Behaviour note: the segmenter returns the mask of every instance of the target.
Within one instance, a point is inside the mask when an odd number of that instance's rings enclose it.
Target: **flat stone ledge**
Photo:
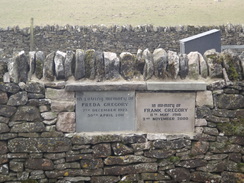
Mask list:
[[[76,92],[83,91],[202,91],[206,90],[207,84],[204,82],[133,82],[129,83],[121,82],[118,82],[114,83],[71,83],[66,85],[65,88],[66,91]]]
[[[206,90],[207,84],[204,82],[147,82],[147,90],[156,91],[160,90],[163,91],[202,91]]]
[[[66,91],[71,91],[75,92],[82,91],[133,91],[135,90],[140,91],[147,90],[145,82],[133,82],[129,83],[121,82],[118,82],[114,83],[83,83],[67,84],[65,88]]]

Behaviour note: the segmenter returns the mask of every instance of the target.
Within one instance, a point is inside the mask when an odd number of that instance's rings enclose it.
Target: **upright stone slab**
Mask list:
[[[43,68],[45,57],[44,53],[42,51],[38,51],[37,53],[36,51],[36,62],[35,73],[37,78],[40,79],[43,77]]]
[[[45,60],[44,61],[44,65],[43,74],[45,79],[49,81],[53,81],[54,79],[54,62],[55,52],[51,52],[53,53],[48,54]]]
[[[84,50],[78,49],[77,51],[76,49],[75,62],[75,71],[74,76],[76,80],[78,80],[84,77],[85,77],[85,61],[84,63],[85,54]]]
[[[154,133],[185,133],[189,132],[189,133],[194,131],[195,111],[195,93],[137,93],[136,100],[136,104],[137,122],[138,128],[137,130],[145,132]]]
[[[212,49],[214,49],[218,52],[221,52],[221,35],[220,30],[214,29],[200,34],[198,34],[193,36],[180,40],[180,52],[183,54],[187,54],[193,51],[197,51],[203,55],[205,51]]]
[[[64,64],[66,53],[59,51],[57,51],[55,56],[54,59],[55,69],[56,79],[65,79],[65,75]]]
[[[77,102],[76,109],[76,132],[83,132],[106,131],[135,131],[135,92],[119,91],[107,91],[105,92],[77,92],[76,95]]]

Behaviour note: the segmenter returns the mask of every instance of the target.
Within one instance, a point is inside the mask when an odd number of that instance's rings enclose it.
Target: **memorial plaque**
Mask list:
[[[137,93],[136,98],[136,102],[137,124],[138,128],[137,130],[145,132],[156,133],[185,133],[194,131],[195,111],[195,93]]]
[[[135,131],[135,92],[119,91],[108,91],[104,92],[102,91],[100,92],[77,92],[76,95],[77,102],[76,107],[76,132],[84,132],[105,131]]]

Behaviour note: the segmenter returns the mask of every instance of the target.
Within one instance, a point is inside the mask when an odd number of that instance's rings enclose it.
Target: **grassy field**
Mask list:
[[[35,25],[64,25],[68,24],[73,25],[81,25],[104,24],[108,26],[116,24],[121,25],[131,24],[135,26],[138,25],[150,24],[158,26],[192,25],[221,25],[229,23],[236,24],[244,24],[244,0],[222,0],[218,2],[214,0],[0,0],[0,5],[1,9],[0,14],[0,27],[3,27],[19,25],[21,27],[26,27],[30,26],[30,20],[33,16]]]

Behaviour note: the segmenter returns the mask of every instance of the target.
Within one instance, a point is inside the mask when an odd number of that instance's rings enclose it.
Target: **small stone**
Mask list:
[[[41,118],[40,113],[38,108],[34,106],[21,106],[19,107],[18,107],[17,111],[14,116],[13,119],[13,121],[41,121]]]
[[[53,162],[51,160],[45,159],[29,159],[26,161],[26,165],[25,165],[28,169],[37,170],[53,170],[54,168]]]
[[[10,161],[10,165],[8,166],[10,166],[10,170],[11,170],[15,172],[22,172],[24,170],[24,166],[23,162],[20,162]]]
[[[86,67],[85,73],[85,77],[90,79],[93,80],[95,79],[96,75],[96,70],[95,66],[96,68],[95,61],[95,51],[94,49],[90,49],[86,51],[85,56],[85,69]],[[106,65],[105,66],[106,68]]]
[[[62,101],[52,101],[51,106],[51,110],[55,112],[73,112],[75,108],[75,102],[65,101],[66,102]]]
[[[185,79],[187,76],[189,71],[188,64],[188,60],[189,62],[187,55],[185,54],[180,54],[179,57],[179,75],[181,79]]]
[[[209,142],[202,141],[198,141],[198,142],[193,143],[191,151],[192,156],[193,155],[199,155],[204,154],[208,151],[209,147]]]
[[[3,123],[0,123],[0,133],[5,133],[10,131],[10,130],[7,124]]]
[[[206,119],[196,119],[195,122],[195,126],[199,127],[206,126],[207,126],[207,122]]]
[[[127,156],[110,156],[105,159],[104,162],[107,165],[123,165],[137,163],[149,163],[156,162],[156,159],[152,158],[147,158],[143,156],[129,155],[125,155]]]
[[[153,58],[155,70],[155,76],[159,78],[163,78],[163,79],[167,77],[167,69],[166,71],[168,64],[168,56],[167,52],[163,49],[161,48],[157,48],[159,49],[155,49],[153,53]]]
[[[0,141],[0,149],[1,149],[0,154],[6,154],[8,151],[7,145],[6,142]],[[0,131],[2,131],[0,130]],[[0,123],[1,124],[1,123]],[[0,126],[1,126],[1,125]]]
[[[56,118],[57,118],[57,113],[53,112],[44,112],[42,113],[41,114],[42,118],[45,120],[52,120]]]
[[[62,112],[60,113],[59,113],[56,125],[57,130],[63,132],[75,132],[75,112]]]
[[[93,153],[95,158],[105,157],[110,156],[112,152],[111,153],[111,148],[110,144],[97,144],[99,145],[94,145],[92,149],[93,149]]]
[[[218,130],[215,128],[204,127],[204,133],[209,135],[218,136],[219,134]]]
[[[80,163],[81,164],[81,168],[88,169],[95,169],[102,168],[103,166],[103,160],[101,159],[90,159],[88,160],[81,160]]]
[[[216,103],[218,108],[223,109],[240,109],[244,107],[244,97],[243,95],[231,94],[224,94],[216,96]]]
[[[177,79],[179,71],[179,57],[176,52],[170,51],[168,51],[168,71],[170,78],[175,79]]]
[[[176,169],[172,169],[168,171],[167,170],[167,174],[169,174],[172,179],[177,182],[189,182],[190,178],[190,173],[188,169],[182,168],[174,168]]]
[[[0,104],[7,104],[8,100],[8,97],[6,92],[1,92],[0,90]]]
[[[104,79],[105,75],[104,57],[103,52],[96,51],[95,54],[95,61],[96,69],[97,81],[100,82]]]
[[[175,165],[179,166],[189,169],[200,167],[206,166],[207,165],[207,161],[206,160],[196,159],[195,160],[191,160],[181,161]]]
[[[150,150],[146,152],[144,152],[144,156],[151,158],[155,158],[160,159],[167,158],[171,156],[176,152],[172,150],[170,151],[171,150],[166,151],[168,150]]]
[[[75,99],[74,94],[74,92],[67,92],[63,89],[57,89],[47,88],[46,93],[46,98],[48,99],[62,101],[71,101]]]
[[[0,165],[0,171],[1,175],[8,175],[9,173],[9,168],[7,164],[3,164],[5,165]],[[1,183],[1,179],[0,177],[0,181]]]
[[[7,105],[14,106],[18,106],[25,105],[28,101],[28,97],[27,92],[23,91],[25,92],[20,92],[10,96],[9,100]]]
[[[115,155],[119,155],[119,156],[128,154],[132,154],[133,153],[133,149],[128,147],[128,146],[125,145],[121,143],[114,143],[113,145],[112,143],[112,148]]]
[[[91,178],[91,182],[94,183],[107,183],[105,182],[110,183],[115,183],[120,181],[120,177],[116,176],[94,176]]]
[[[11,129],[11,132],[22,132],[20,133],[27,132],[29,133],[34,132],[41,132],[45,131],[45,125],[41,122],[36,122],[34,123],[26,123],[18,124],[14,125]]]
[[[187,56],[189,61],[188,62],[189,72],[188,76],[190,77],[188,78],[194,79],[198,79],[199,77],[199,72],[200,74],[199,67],[200,69],[199,62],[199,53],[197,52],[190,52]]]
[[[57,51],[54,58],[54,63],[55,69],[56,79],[59,80],[61,79],[65,79],[65,73],[64,64],[66,53],[59,51]]]
[[[29,68],[28,79],[31,80],[33,76],[33,75],[35,72],[35,64],[36,66],[35,54],[36,52],[35,51],[31,51],[30,53],[29,51]]]
[[[44,94],[45,92],[45,88],[44,84],[37,82],[28,82],[26,85],[25,90],[29,93],[33,93]]]

